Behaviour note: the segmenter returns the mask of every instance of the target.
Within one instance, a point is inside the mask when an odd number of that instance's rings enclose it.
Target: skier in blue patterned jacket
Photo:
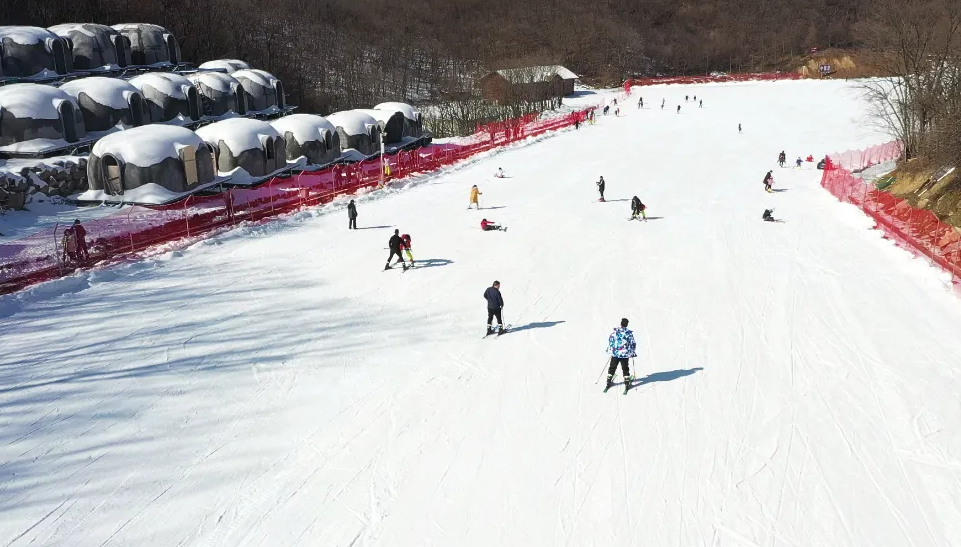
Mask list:
[[[634,380],[630,374],[629,367],[629,359],[636,357],[636,342],[632,331],[627,328],[629,322],[627,318],[622,318],[619,328],[615,328],[609,339],[607,352],[611,355],[607,385],[608,388],[613,385],[613,377],[619,363],[621,366],[623,375],[627,386]]]

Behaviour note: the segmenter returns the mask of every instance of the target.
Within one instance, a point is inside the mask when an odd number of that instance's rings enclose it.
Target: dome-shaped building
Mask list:
[[[40,27],[18,26],[0,26],[0,76],[18,78],[49,78],[73,72],[73,64],[67,41],[49,30]]]
[[[342,149],[353,149],[366,156],[374,155],[379,152],[380,148],[381,129],[380,122],[365,112],[356,110],[338,112],[327,116],[327,120],[335,126],[340,136],[340,142]]]
[[[64,83],[59,89],[65,92],[75,99],[83,116],[85,127],[88,132],[104,132],[135,127],[145,124],[150,120],[146,102],[138,89],[128,82],[120,79],[103,77],[87,77]]]
[[[247,114],[246,95],[240,82],[231,76],[220,72],[195,72],[185,77],[193,83],[198,92],[201,100],[201,113],[203,117],[219,117],[232,113],[242,115]]]
[[[199,120],[201,116],[200,98],[196,88],[187,78],[176,74],[164,73],[148,73],[132,78],[129,82],[140,91],[148,105],[149,117],[150,121],[154,123],[172,122],[177,123],[186,123]]]
[[[243,70],[247,70],[251,68],[249,64],[241,60],[233,59],[219,59],[205,62],[199,65],[198,69],[205,70],[217,70],[224,71],[230,74],[237,71]]]
[[[266,71],[253,69],[235,71],[230,75],[240,81],[247,97],[248,112],[264,113],[283,110],[286,106],[285,94],[282,82],[274,76]]]
[[[249,179],[260,179],[287,168],[286,155],[286,144],[280,133],[269,124],[260,120],[245,118],[232,118],[210,124],[200,128],[196,132],[198,136],[211,146],[215,153],[217,169],[222,176],[231,176],[231,183],[257,182]],[[245,173],[237,173],[238,169]]]
[[[282,135],[286,144],[286,157],[288,162],[293,163],[300,162],[304,165],[325,165],[337,160],[341,155],[340,137],[335,126],[330,122],[321,116],[309,114],[294,114],[270,121],[270,125]]]
[[[83,117],[76,101],[66,92],[54,87],[41,84],[24,83],[0,86],[0,155],[38,154],[78,142],[86,136],[86,132]]]
[[[114,28],[104,25],[88,23],[57,24],[48,30],[67,40],[72,57],[74,69],[80,71],[114,70],[128,66],[131,55],[131,44],[129,39]]]
[[[374,110],[382,110],[402,113],[404,120],[404,128],[403,137],[420,138],[424,136],[423,121],[420,111],[408,104],[399,102],[385,102],[375,106]]]
[[[177,65],[181,60],[180,48],[175,36],[165,28],[157,25],[138,23],[117,24],[112,27],[130,40],[131,53],[130,64],[136,66]]]

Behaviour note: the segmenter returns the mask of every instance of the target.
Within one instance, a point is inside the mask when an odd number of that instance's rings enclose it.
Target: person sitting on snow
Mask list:
[[[498,169],[494,176],[497,178],[504,178],[504,172],[502,168],[498,168]]]
[[[492,221],[488,221],[486,218],[481,221],[481,227],[483,231],[506,231],[506,228],[499,225]]]
[[[774,218],[773,215],[774,208],[770,209],[765,209],[762,215],[762,220],[768,222],[780,222],[780,220]]]

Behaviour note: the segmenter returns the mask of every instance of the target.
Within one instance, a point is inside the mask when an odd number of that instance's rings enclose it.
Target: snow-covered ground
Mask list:
[[[143,262],[59,280],[0,301],[0,538],[2,546],[587,546],[961,546],[961,336],[961,305],[938,271],[882,239],[869,220],[819,187],[819,171],[776,168],[776,154],[815,155],[878,144],[886,138],[863,129],[857,91],[842,82],[802,81],[640,89],[648,105],[527,147],[514,148],[410,187],[358,198],[360,231],[348,231],[342,204],[235,231]],[[636,387],[626,396],[595,383],[604,365],[607,336],[620,317],[628,317],[639,340]],[[482,291],[499,278],[514,333],[482,340],[486,315]],[[395,226],[413,236],[417,269],[383,271],[387,239]],[[647,223],[629,221],[629,199],[636,194],[649,206]],[[509,232],[484,233],[477,226],[483,216],[509,225]],[[481,186],[483,211],[466,211],[470,185]],[[779,193],[763,193],[760,179],[773,167]],[[761,211],[773,205],[785,224],[761,223]],[[606,178],[608,203],[597,203],[594,180]],[[703,110],[683,101],[685,93],[705,99]],[[502,166],[511,178],[490,178]]]

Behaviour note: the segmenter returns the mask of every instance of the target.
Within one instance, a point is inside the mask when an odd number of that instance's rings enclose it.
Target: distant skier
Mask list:
[[[615,116],[618,117],[620,113],[620,109],[619,107],[615,109]]]
[[[814,161],[814,159],[813,155],[808,154],[810,155],[804,160],[809,163],[813,163]]]
[[[477,186],[478,185],[473,185],[470,194],[470,202],[468,208],[469,210],[471,207],[471,205],[476,205],[479,211],[479,196],[482,195]]]
[[[638,109],[644,108],[643,107],[643,97],[639,97],[638,105]]]
[[[497,178],[503,178],[505,177],[504,172],[502,168],[498,168],[497,172],[493,175]]]
[[[487,331],[485,336],[493,333],[492,324],[492,320],[496,317],[498,326],[498,335],[502,334],[505,330],[504,324],[502,318],[502,309],[505,305],[499,289],[500,285],[499,281],[495,280],[491,287],[487,288],[483,295],[487,303],[488,316],[487,317]]]
[[[603,115],[607,115],[610,109],[610,106],[608,105],[603,108],[602,113]]]
[[[602,175],[599,181],[596,182],[597,187],[600,195],[599,201],[604,202],[605,200],[604,194],[606,186],[606,183]]]
[[[803,162],[801,157],[799,155],[796,161],[796,168],[799,169],[802,167]]]
[[[666,99],[662,99],[661,109],[663,110],[665,106],[666,103]]]
[[[742,127],[741,123],[738,124],[738,129],[740,135],[742,132]]]
[[[628,329],[629,320],[622,317],[619,328],[615,328],[613,332],[609,337],[607,353],[611,355],[605,392],[613,386],[613,378],[617,368],[620,363],[625,385],[625,394],[629,390],[634,378],[630,375],[629,364],[629,359],[636,357],[636,342],[632,331]]]
[[[689,97],[687,94],[685,97],[685,102],[688,102],[689,101]]]
[[[636,196],[634,196],[631,203],[632,205],[632,220],[636,220],[640,215],[646,223],[647,220],[646,215],[646,205],[642,203],[640,199]]]
[[[576,119],[575,118],[574,125],[576,130],[579,130],[580,124],[581,123],[579,119],[580,118]]]
[[[677,108],[677,114],[679,114],[681,110],[681,105],[678,105]]]
[[[699,103],[699,108],[703,108],[703,100],[700,100]]]
[[[349,229],[357,229],[357,223],[356,225],[357,215],[357,211],[356,206],[354,200],[350,200],[347,209],[349,221]]]
[[[403,270],[406,271],[408,267],[401,253],[401,248],[403,241],[399,233],[399,229],[395,229],[394,234],[389,240],[388,245],[390,252],[390,254],[384,269],[387,270],[391,269],[391,259],[396,255],[398,260],[396,261],[402,263]]]
[[[762,215],[762,220],[768,222],[784,222],[779,219],[775,219],[773,216],[774,209],[772,208],[770,209],[765,209]]]
[[[821,170],[825,169],[827,162],[828,158],[826,157],[825,157],[818,162],[816,168],[820,170]]]
[[[411,266],[415,266],[415,261],[412,253],[411,236],[408,234],[401,235],[402,242],[400,247],[406,254],[410,261]]]
[[[617,98],[614,98],[613,101],[613,105],[615,105],[615,107],[618,103]]]
[[[695,95],[694,94],[693,99],[696,103],[697,100],[697,96]]]
[[[506,231],[507,228],[497,224],[493,221],[488,221],[486,218],[481,220],[481,229],[484,231]]]
[[[784,151],[781,151],[778,157],[778,163],[781,168],[783,168],[786,162],[786,155]]]
[[[766,192],[771,193],[774,182],[772,171],[768,171],[763,180],[763,183],[765,187]]]

